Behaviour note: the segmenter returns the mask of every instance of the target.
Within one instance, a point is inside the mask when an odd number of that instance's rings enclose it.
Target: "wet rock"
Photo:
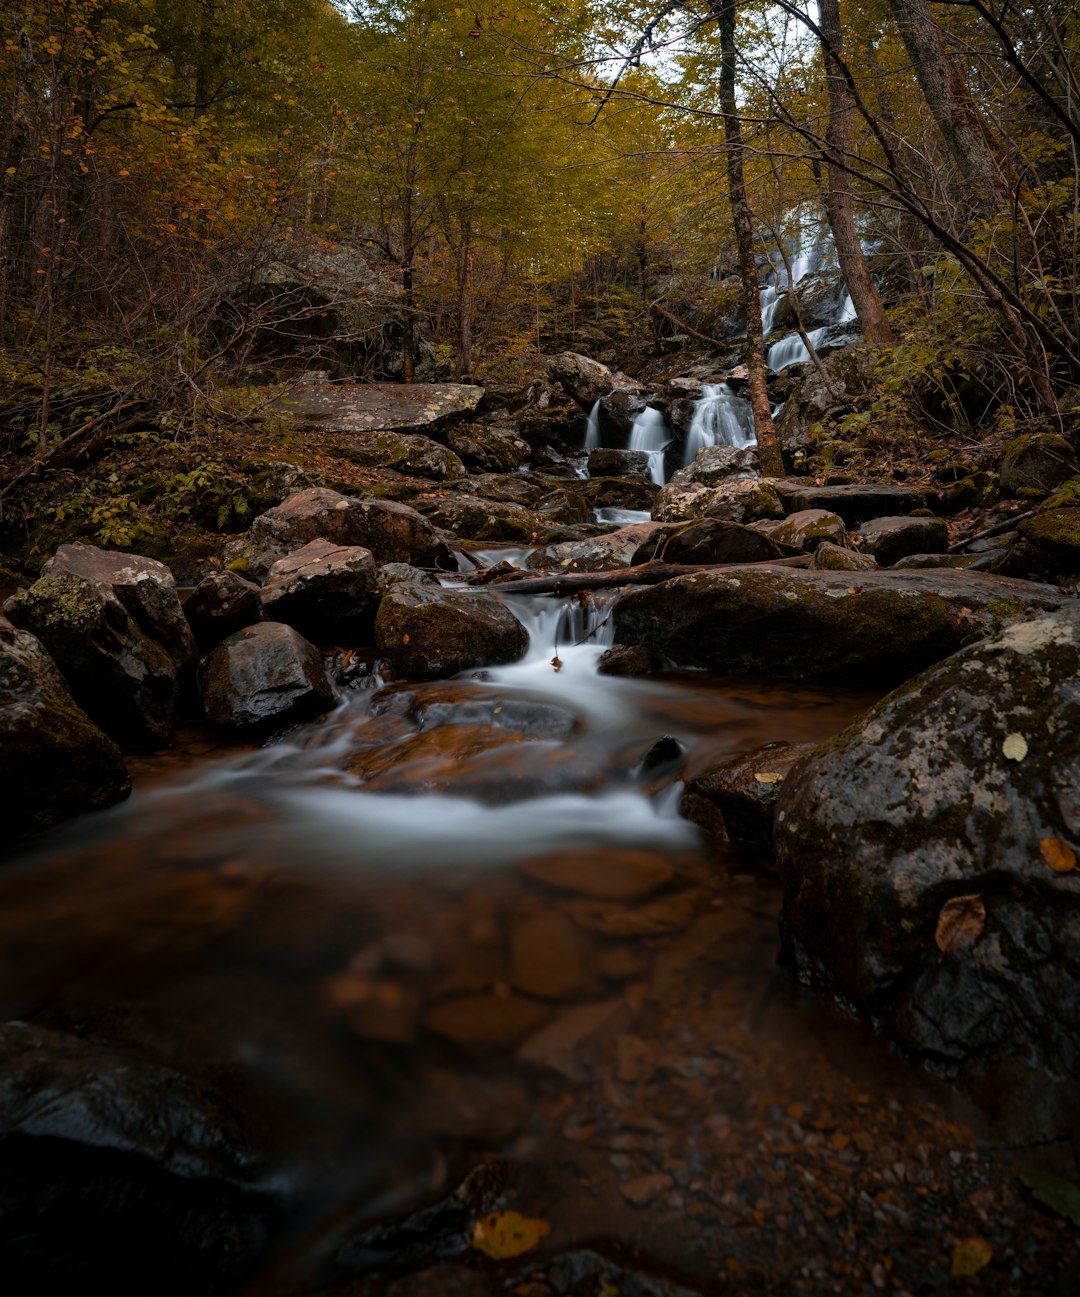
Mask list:
[[[808,366],[775,422],[775,429],[782,452],[789,460],[799,454],[812,451],[815,441],[814,425],[851,411],[853,399],[865,394],[870,384],[870,372],[876,359],[874,351],[857,347],[847,347],[824,358],[825,376],[814,366]],[[798,507],[817,507],[811,504]]]
[[[556,384],[586,409],[602,397],[611,392],[615,385],[615,374],[606,366],[579,353],[567,352],[546,359],[548,373],[551,383]]]
[[[872,555],[861,553],[827,541],[822,541],[815,550],[811,565],[812,570],[857,571],[875,570],[878,564]]]
[[[376,573],[376,589],[381,591],[394,584],[403,583],[409,584],[414,583],[437,586],[438,580],[428,573],[409,564],[401,563],[387,563],[378,567]]]
[[[210,1085],[60,1032],[16,1022],[0,1028],[0,1267],[11,1292],[62,1289],[76,1276],[88,1289],[115,1293],[216,1291],[250,1267],[265,1248],[274,1210],[270,1200],[250,1188],[258,1169],[238,1114]]]
[[[376,642],[381,653],[390,660],[398,674],[415,679],[437,679],[478,667],[514,661],[524,655],[528,645],[527,631],[502,602],[485,593],[400,585],[391,587],[383,597],[376,619]]]
[[[600,1002],[577,1004],[559,1011],[549,1022],[523,1042],[516,1054],[518,1060],[553,1071],[571,1081],[580,1082],[588,1078],[599,1053],[603,1059],[603,1044],[613,1030],[626,1024],[632,1012],[625,999],[619,998]]]
[[[581,722],[575,711],[552,702],[484,689],[471,682],[465,687],[452,683],[421,686],[393,686],[380,691],[371,701],[371,716],[378,716],[390,713],[403,716],[419,728],[428,731],[439,727],[456,725],[485,726],[531,738],[566,740],[580,730]]]
[[[552,1013],[549,1005],[511,995],[501,996],[490,994],[464,996],[441,1003],[428,1010],[423,1019],[424,1026],[430,1031],[468,1048],[491,1049],[510,1049],[539,1027]]]
[[[145,632],[132,616],[109,584],[68,573],[41,577],[31,588],[8,599],[4,609],[13,624],[36,635],[60,668],[75,699],[95,723],[121,744],[144,748],[167,746],[171,740],[174,709],[178,692],[178,668],[174,654]],[[194,646],[186,621],[187,640]]]
[[[875,518],[861,525],[857,534],[859,544],[862,550],[871,554],[882,567],[889,567],[899,560],[913,554],[944,553],[948,547],[948,528],[944,520],[938,518],[901,516]]]
[[[336,384],[297,384],[276,405],[276,411],[306,428],[345,433],[401,432],[427,435],[474,415],[483,397],[482,387],[452,383],[411,383]]]
[[[265,619],[259,586],[232,571],[224,570],[209,574],[194,589],[184,604],[184,611],[200,652],[207,653],[223,639],[241,629]]]
[[[659,653],[640,645],[624,645],[616,644],[605,650],[598,660],[597,667],[598,674],[603,675],[630,677],[660,674],[672,668],[671,660]]]
[[[757,566],[694,574],[622,594],[613,607],[616,642],[641,645],[682,664],[734,674],[758,674],[788,679],[829,678],[894,683],[999,628],[1008,616],[1035,609],[1062,607],[1063,597],[1052,587],[975,573],[954,571],[867,572],[856,575]]]
[[[667,884],[674,876],[673,866],[663,855],[652,851],[630,849],[612,850],[601,855],[568,851],[554,852],[524,860],[517,867],[525,876],[559,890],[567,891],[593,899],[630,900],[644,897]]]
[[[203,667],[203,697],[208,721],[216,727],[234,731],[256,731],[309,718],[324,712],[333,704],[333,693],[318,650],[290,626],[268,621],[243,629],[223,641],[210,655]]]
[[[686,565],[740,563],[756,563],[784,557],[796,552],[793,547],[783,544],[755,529],[716,519],[707,519],[676,532],[667,540],[661,555],[665,562]]]
[[[245,537],[226,546],[226,559],[242,573],[264,580],[274,562],[299,549],[312,540],[323,539],[339,545],[360,546],[371,551],[377,563],[434,561],[442,554],[443,547],[430,522],[412,508],[393,501],[352,498],[320,487],[299,492],[255,520]]]
[[[262,605],[268,619],[290,625],[305,635],[349,636],[370,631],[377,603],[375,562],[370,551],[362,547],[337,545],[325,540],[316,540],[274,563],[261,592]]]
[[[561,488],[544,495],[536,508],[537,521],[554,522],[560,524],[588,524],[592,522],[592,510],[589,503],[581,492],[571,489]]]
[[[1014,439],[1007,444],[999,473],[1000,484],[1003,491],[1013,494],[1031,494],[1035,496],[1045,496],[1080,471],[1076,455],[1068,441],[1054,433],[1031,433]]]
[[[746,754],[704,771],[686,782],[680,810],[683,815],[704,829],[709,836],[720,842],[732,841],[767,850],[773,846],[773,823],[783,781],[797,762],[814,750],[813,745],[772,742],[763,745]]]
[[[536,572],[595,572],[627,567],[646,560],[640,556],[644,550],[652,557],[651,549],[660,547],[664,536],[670,534],[670,525],[655,523],[637,523],[586,540],[549,545],[531,552],[525,560],[527,569]]]
[[[528,459],[530,451],[528,443],[511,428],[497,427],[486,427],[476,424],[467,424],[449,430],[445,435],[446,444],[460,459],[468,470],[486,472],[510,472],[518,468]]]
[[[716,445],[701,448],[691,463],[673,473],[670,481],[679,487],[694,483],[708,486],[715,486],[733,479],[756,476],[758,469],[758,454],[755,446],[737,448],[725,445]]]
[[[580,938],[575,927],[560,909],[547,907],[525,917],[514,924],[510,934],[510,983],[519,992],[542,999],[565,999],[580,989],[585,975]]]
[[[803,510],[816,509],[828,510],[840,516],[846,525],[851,526],[877,518],[911,513],[925,504],[925,493],[922,489],[895,484],[859,484],[828,486],[807,485],[788,479],[780,479],[772,482],[788,514]]]
[[[459,538],[477,541],[492,540],[530,542],[539,527],[535,515],[520,505],[466,495],[429,498],[418,502],[424,515],[437,526],[453,532]]]
[[[816,551],[822,543],[827,542],[838,547],[843,546],[847,538],[843,521],[837,514],[821,509],[812,509],[795,512],[779,522],[763,525],[763,529],[778,542],[804,552]]]
[[[1080,508],[1061,508],[1041,513],[1019,524],[1019,531],[1024,540],[1042,554],[1056,575],[1069,576],[1080,572]]]
[[[612,507],[648,511],[661,490],[656,483],[644,478],[591,478],[577,482],[574,488],[586,498],[593,509]]]
[[[948,1062],[1016,1056],[1052,1074],[1075,1077],[1080,1066],[1080,978],[1073,955],[1080,930],[1080,711],[1080,607],[1014,620],[998,634],[957,653],[882,701],[849,729],[794,770],[783,787],[776,823],[784,886],[782,928],[785,958],[802,979],[835,991],[878,1016],[906,1047]]]
[[[648,473],[649,455],[644,451],[621,450],[603,447],[590,451],[588,458],[588,472],[591,477],[612,477]]]
[[[459,479],[465,476],[465,468],[460,458],[452,451],[426,436],[382,431],[366,433],[357,437],[344,451],[345,456],[353,462],[366,466],[387,469],[410,475],[439,481]]]
[[[652,508],[652,517],[658,521],[682,521],[696,518],[711,517],[731,522],[745,523],[764,518],[783,519],[785,512],[774,482],[750,478],[732,480],[711,488],[697,482],[682,486],[671,481],[662,488]]]
[[[7,809],[4,817],[5,835],[9,843],[27,834],[43,831],[64,819],[87,811],[103,809],[129,795],[131,782],[117,747],[75,703],[56,665],[35,637],[0,618],[0,781]]]
[[[606,395],[601,397],[598,415],[603,435],[615,438],[623,438],[629,435],[635,419],[647,406],[643,385],[626,379],[625,375],[615,375],[615,381],[619,384]]]

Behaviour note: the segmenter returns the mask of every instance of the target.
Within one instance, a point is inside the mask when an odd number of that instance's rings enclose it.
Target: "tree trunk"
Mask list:
[[[854,306],[863,335],[879,347],[891,346],[893,337],[884,306],[868,267],[855,224],[850,175],[837,164],[847,160],[851,150],[853,105],[846,80],[838,60],[843,58],[843,39],[838,0],[819,0],[819,24],[824,38],[823,48],[830,113],[826,130],[827,162],[826,212],[836,249],[841,272]]]
[[[471,224],[463,220],[461,254],[459,266],[459,360],[460,382],[472,383],[471,369],[474,298],[474,255],[471,240]]]
[[[782,477],[784,471],[772,419],[767,388],[758,279],[755,261],[752,216],[747,202],[743,160],[745,150],[736,100],[735,0],[710,0],[711,13],[718,25],[721,45],[721,68],[720,87],[730,203],[737,245],[742,297],[747,321],[747,347],[748,391],[762,475],[768,477]]]

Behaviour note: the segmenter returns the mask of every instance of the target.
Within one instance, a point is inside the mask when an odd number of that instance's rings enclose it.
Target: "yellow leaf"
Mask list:
[[[975,1275],[991,1261],[994,1253],[993,1247],[984,1239],[976,1237],[961,1241],[954,1249],[951,1266],[951,1278],[962,1277]]]
[[[780,782],[783,777],[781,773],[777,772],[755,772],[753,777],[756,782],[763,784],[774,784]]]
[[[1019,762],[1024,760],[1028,753],[1028,745],[1023,735],[1014,731],[1006,737],[1002,745],[1002,752],[1007,759]]]
[[[1039,846],[1042,856],[1048,865],[1057,872],[1069,872],[1077,867],[1077,854],[1069,845],[1059,838],[1055,837],[1041,839]]]
[[[943,952],[954,951],[972,945],[982,933],[986,919],[986,912],[982,897],[977,893],[950,898],[941,908],[935,934],[936,945]]]
[[[409,634],[405,633],[402,638],[403,645],[407,645],[410,641],[410,637]]]
[[[473,1248],[494,1259],[505,1259],[518,1256],[533,1249],[550,1231],[550,1224],[545,1220],[538,1218],[528,1218],[515,1211],[492,1213],[476,1221],[473,1226],[471,1244]]]

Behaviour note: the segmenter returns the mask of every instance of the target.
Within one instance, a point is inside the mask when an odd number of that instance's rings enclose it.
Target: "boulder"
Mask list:
[[[106,733],[125,746],[152,749],[170,744],[178,685],[177,656],[144,631],[109,584],[66,572],[40,578],[31,588],[8,599],[4,609],[13,624],[36,635],[61,670],[75,700]],[[194,653],[194,643],[185,620],[184,627]]]
[[[609,368],[601,363],[574,352],[565,352],[546,359],[549,380],[558,386],[582,406],[587,408],[615,388],[615,376]]]
[[[333,706],[334,696],[318,650],[291,627],[280,623],[267,621],[243,629],[224,640],[210,655],[203,667],[203,696],[208,722],[221,729],[238,732],[255,732],[316,716]]]
[[[758,530],[735,523],[709,518],[671,534],[660,555],[665,562],[685,565],[757,563],[788,556],[796,552],[792,547],[782,544]]]
[[[232,571],[224,570],[208,574],[191,593],[183,606],[200,652],[207,653],[226,637],[247,626],[266,619],[258,586]]]
[[[452,383],[396,383],[340,384],[296,384],[275,404],[275,412],[307,428],[337,433],[360,433],[397,432],[430,435],[477,413],[484,394],[482,387]]]
[[[1022,537],[1043,555],[1054,574],[1063,577],[1080,573],[1080,508],[1060,508],[1046,511],[1020,523],[1019,530]]]
[[[118,748],[74,701],[57,667],[35,636],[18,629],[0,617],[0,782],[8,809],[3,820],[8,842],[46,829],[68,817],[88,811],[102,809],[126,797],[132,786]]]
[[[844,523],[837,514],[821,509],[800,510],[777,522],[759,524],[774,540],[803,552],[816,551],[824,541],[838,547],[843,546],[846,539]]]
[[[745,754],[705,770],[686,781],[680,808],[684,817],[699,825],[713,841],[721,843],[730,841],[769,851],[773,845],[773,823],[783,781],[796,764],[815,749],[812,744],[795,744],[779,741],[765,744]]]
[[[520,467],[528,459],[530,451],[528,443],[511,428],[499,427],[486,427],[476,424],[465,424],[448,430],[445,435],[446,444],[459,458],[468,470],[487,472],[510,472]]]
[[[993,637],[971,645],[891,695],[793,771],[784,784],[775,825],[784,883],[782,926],[784,956],[800,977],[872,1012],[909,1049],[949,1063],[1016,1056],[1040,1068],[1039,1085],[1055,1074],[1074,1080],[1080,1070],[1080,970],[1075,959],[1080,937],[1080,709],[1080,607],[1014,620]]]
[[[815,549],[811,563],[811,570],[856,571],[876,570],[878,564],[872,555],[859,553],[828,541],[822,541]]]
[[[823,359],[824,377],[815,365],[807,369],[785,402],[784,407],[775,420],[775,430],[782,453],[789,459],[812,450],[815,442],[814,426],[851,412],[853,401],[869,391],[871,371],[877,357],[873,349],[846,346]],[[822,346],[818,346],[819,355],[823,354]],[[798,507],[816,507],[811,504]],[[827,504],[820,507],[832,508]]]
[[[1028,433],[1007,443],[999,474],[1001,489],[1011,494],[1029,494],[1040,497],[1047,495],[1071,477],[1080,472],[1076,455],[1068,441],[1056,433]]]
[[[488,500],[496,500],[531,508],[539,504],[548,492],[562,488],[567,484],[563,480],[533,472],[525,474],[485,474],[472,477],[457,486],[454,491]]]
[[[359,434],[344,450],[345,456],[353,462],[366,466],[386,469],[409,475],[441,481],[458,479],[465,476],[465,468],[460,458],[453,452],[427,436],[384,431]]]
[[[481,592],[429,588],[416,585],[394,585],[383,596],[376,619],[376,641],[380,653],[390,661],[399,675],[412,679],[439,679],[473,668],[515,661],[526,653],[529,634],[500,599]]]
[[[442,548],[432,524],[414,509],[393,501],[348,497],[324,488],[310,488],[288,497],[282,504],[256,518],[245,537],[226,546],[225,557],[251,575],[264,580],[274,562],[317,538],[340,544],[369,549],[377,562],[438,561]]]
[[[811,509],[828,510],[840,516],[846,525],[851,526],[876,518],[910,513],[925,504],[925,493],[922,489],[895,484],[858,484],[827,486],[808,485],[791,479],[780,479],[772,483],[788,513]]]
[[[380,565],[376,573],[376,589],[381,592],[391,585],[401,583],[416,583],[437,586],[438,582],[436,578],[424,571],[408,564],[393,563]]]
[[[705,446],[698,450],[692,462],[671,475],[671,482],[679,486],[696,483],[708,486],[714,486],[733,479],[758,476],[758,455],[756,445],[738,448],[726,445]]]
[[[861,550],[872,554],[880,566],[887,567],[910,555],[945,553],[948,547],[948,527],[943,519],[921,516],[877,517],[861,525],[856,535]]]
[[[543,495],[536,507],[537,519],[549,524],[563,524],[567,525],[588,524],[593,521],[592,510],[583,493],[575,489],[561,488]]]
[[[615,449],[603,447],[593,450],[589,453],[587,466],[590,477],[614,477],[648,473],[649,457],[648,452]]]
[[[851,573],[745,566],[714,573],[697,573],[622,594],[613,607],[615,642],[642,645],[683,664],[730,674],[750,674],[789,679],[828,678],[860,683],[892,684],[997,629],[1008,616],[1037,609],[1057,609],[1066,599],[1053,587],[976,573],[949,570]]]
[[[253,517],[279,504],[290,496],[307,489],[318,487],[336,490],[340,485],[321,473],[311,471],[284,461],[250,461],[242,465],[249,476],[249,483],[245,497]]]
[[[531,511],[516,504],[490,500],[468,495],[429,497],[418,502],[425,516],[437,526],[450,531],[461,539],[516,541],[528,544],[537,533],[538,523]]]
[[[742,478],[711,487],[696,483],[681,485],[673,481],[664,486],[656,497],[652,510],[653,520],[669,522],[709,517],[737,523],[745,523],[764,518],[783,518],[785,512],[773,483],[769,480]]]
[[[271,568],[261,594],[262,607],[268,620],[286,623],[305,635],[350,636],[371,628],[378,599],[375,562],[370,551],[362,547],[337,545],[325,540],[314,540],[294,553],[277,561]]]
[[[657,484],[645,478],[597,478],[578,480],[574,487],[590,504],[594,510],[608,507],[649,511],[660,490]]]
[[[651,550],[660,548],[663,538],[672,531],[671,525],[655,523],[638,523],[598,536],[579,541],[548,545],[532,551],[525,560],[525,566],[533,572],[596,572],[631,566],[637,562],[648,561],[643,552],[650,558],[656,556]]]
[[[629,437],[635,418],[646,408],[646,400],[643,387],[635,382],[632,386],[622,383],[613,390],[600,398],[600,408],[598,414],[602,435],[618,439]]]

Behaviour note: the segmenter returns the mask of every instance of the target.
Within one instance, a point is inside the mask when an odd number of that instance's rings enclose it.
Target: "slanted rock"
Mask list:
[[[276,413],[292,418],[303,427],[333,432],[356,433],[401,432],[428,435],[475,414],[483,398],[483,387],[450,383],[410,383],[336,384],[296,384],[277,404]]]
[[[813,744],[795,744],[779,741],[765,744],[743,755],[706,770],[686,781],[680,809],[684,817],[697,824],[716,842],[734,842],[766,850],[773,846],[773,821],[783,782],[797,762],[814,750]]]
[[[223,641],[210,655],[203,668],[203,697],[208,721],[218,728],[239,732],[253,732],[309,718],[326,711],[333,703],[333,693],[318,650],[291,627],[281,623],[267,621],[245,628]]]
[[[793,547],[785,545],[756,529],[717,519],[707,519],[675,532],[667,541],[660,555],[665,562],[690,565],[756,563],[788,556],[796,552]]]
[[[381,654],[391,661],[397,674],[412,679],[439,679],[470,669],[515,661],[526,653],[529,635],[502,601],[486,593],[407,585],[393,585],[383,596],[376,619],[376,642]]]
[[[846,540],[846,533],[843,521],[837,514],[821,509],[811,509],[795,512],[779,522],[759,524],[774,540],[804,552],[815,551],[822,543],[827,542],[835,546],[843,546]]]
[[[1074,957],[1080,932],[1080,710],[1080,608],[1074,602],[1056,612],[1014,620],[996,635],[964,649],[891,695],[793,771],[784,783],[777,816],[777,840],[784,877],[783,954],[801,979],[835,992],[876,1015],[907,1048],[950,1063],[1012,1056],[1040,1067],[1039,1087],[1048,1073],[1075,1078],[1080,1067],[1080,972]]]
[[[150,749],[169,745],[178,690],[178,669],[175,647],[172,652],[144,631],[119,598],[112,585],[66,572],[42,577],[29,589],[9,598],[4,609],[13,624],[36,635],[62,671],[74,699],[106,733],[123,745]],[[186,637],[194,653],[194,643],[185,620]]]
[[[1012,494],[1029,494],[1038,497],[1047,495],[1071,477],[1080,472],[1076,454],[1068,442],[1059,435],[1045,432],[1026,434],[1007,443],[999,474],[1001,489]]]
[[[877,569],[877,562],[872,555],[858,552],[828,541],[822,541],[814,551],[810,567],[814,570],[859,571],[873,570]]]
[[[0,780],[6,807],[4,819],[5,836],[8,842],[46,829],[72,815],[105,808],[129,795],[131,783],[118,748],[74,701],[55,663],[34,636],[0,618]]]
[[[277,561],[271,568],[260,596],[267,619],[288,624],[306,635],[353,635],[371,627],[377,603],[375,562],[370,550],[355,546],[342,546],[320,539]]]
[[[226,637],[247,626],[266,619],[258,586],[233,571],[224,570],[208,574],[191,593],[183,606],[200,652],[207,653]]]
[[[1066,599],[1053,587],[976,573],[951,570],[849,573],[745,566],[714,573],[697,573],[622,594],[613,607],[615,642],[642,645],[679,663],[732,674],[764,675],[788,679],[828,678],[871,683],[894,683],[999,628],[1007,617],[1035,609],[1057,609]]]
[[[361,465],[380,468],[438,481],[459,479],[465,476],[465,467],[458,455],[427,436],[382,431],[360,434],[344,451],[347,458]]]
[[[531,542],[538,528],[538,521],[529,510],[519,505],[467,495],[430,497],[418,502],[426,518],[437,526],[452,532],[461,539]]]
[[[900,516],[875,518],[861,525],[856,536],[861,549],[871,554],[881,566],[888,567],[908,555],[945,553],[948,547],[948,530],[946,522],[941,518]]]
[[[614,389],[616,377],[608,367],[579,353],[565,352],[547,359],[548,375],[552,384],[556,384],[582,406],[588,407]]]
[[[925,505],[925,493],[922,489],[895,484],[859,484],[828,486],[809,485],[787,479],[780,479],[772,483],[784,504],[787,514],[810,509],[824,509],[839,515],[849,527],[880,517],[907,514]]]

